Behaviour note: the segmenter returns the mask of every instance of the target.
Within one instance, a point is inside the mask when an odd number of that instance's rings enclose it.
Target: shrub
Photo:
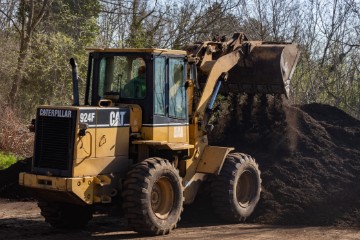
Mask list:
[[[0,153],[0,170],[6,169],[7,168],[13,164],[17,162],[17,160],[15,156],[14,155],[1,152]]]

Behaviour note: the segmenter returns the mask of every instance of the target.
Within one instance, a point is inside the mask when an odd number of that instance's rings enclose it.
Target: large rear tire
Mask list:
[[[213,206],[216,214],[224,220],[233,223],[244,221],[254,210],[260,198],[261,186],[260,170],[254,159],[248,155],[240,153],[233,153],[228,155],[221,170],[220,174],[216,177],[212,183],[212,189],[211,193]]]
[[[55,228],[74,229],[78,229],[83,227],[92,219],[93,211],[92,206],[82,205],[78,205],[66,203],[60,203],[40,201],[38,205],[41,210],[41,214],[45,219],[45,221]]]
[[[134,230],[140,233],[155,235],[162,235],[167,234],[176,227],[183,209],[183,204],[184,200],[183,193],[182,180],[177,170],[168,160],[159,158],[149,158],[135,165],[133,169],[129,171],[123,186],[123,208],[125,211],[125,216],[128,220],[129,226]]]

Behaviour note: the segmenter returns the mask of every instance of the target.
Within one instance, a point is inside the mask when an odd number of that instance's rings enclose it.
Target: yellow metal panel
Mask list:
[[[188,142],[188,126],[169,126],[169,142],[180,142],[185,143],[183,142]]]
[[[187,126],[157,126],[155,127],[143,126],[141,130],[143,138],[146,140],[163,141],[165,141],[175,143],[179,142],[184,143],[188,143],[189,141],[189,134],[188,136],[189,127]]]
[[[93,202],[93,196],[94,190],[93,177],[84,177],[82,178],[70,178],[66,179],[67,187],[67,191],[72,192],[82,200],[88,204],[92,204]]]
[[[190,149],[190,153],[189,156],[192,156],[187,160],[185,160],[185,163],[181,174],[184,176],[183,179],[184,182],[188,182],[196,173],[196,171],[201,155],[204,151],[205,147],[208,146],[208,141],[206,136],[207,135],[203,136],[202,130],[198,128],[198,124],[190,124],[189,127],[189,133],[190,144],[194,145],[194,149]],[[184,194],[186,197],[188,190],[189,192],[193,191],[189,188],[186,188]],[[194,123],[198,123],[198,119],[196,116],[193,121]],[[187,194],[191,196],[191,193]],[[188,200],[191,201],[191,199]]]
[[[150,145],[157,146],[162,145],[166,145],[169,143],[166,141],[162,141],[146,140],[136,140],[131,143],[136,144],[141,144]]]
[[[130,122],[131,132],[139,132],[142,126],[142,111],[140,106],[136,105],[131,105],[130,108]]]
[[[146,140],[164,141],[168,141],[168,126],[154,127],[143,126],[141,130],[143,138]]]
[[[196,138],[196,128],[195,124],[190,124],[189,127],[189,141],[191,144],[195,144]],[[197,121],[197,119],[194,120]]]
[[[207,174],[199,173],[195,173],[191,178],[183,183],[185,188],[184,190],[184,194],[185,200],[184,204],[189,204],[193,202],[198,192],[198,190],[201,184],[206,178]]]
[[[26,173],[22,172],[19,174],[19,185],[22,186],[24,185],[24,178]]]
[[[92,158],[88,158],[83,160],[81,159],[77,159],[74,164],[73,172],[73,176],[76,177],[84,176],[93,175],[116,173],[125,173],[128,169],[131,163],[127,156],[116,156],[118,157],[111,156],[113,157]]]
[[[95,157],[95,128],[89,128],[91,129],[87,129],[86,132],[85,136],[79,136],[79,134],[77,134],[76,144],[74,154],[74,158],[77,159],[77,158],[82,159],[88,158]]]
[[[115,128],[96,128],[96,157],[106,157],[122,155],[127,155],[129,146],[129,127],[119,127]]]
[[[193,145],[186,143],[168,143],[167,146],[172,150],[177,150],[190,149],[194,148],[194,145]]]
[[[19,176],[19,184],[30,188],[43,189],[48,190],[65,192],[69,192],[73,193],[84,202],[88,204],[93,204],[93,198],[94,186],[93,177],[68,178],[64,178],[48,176],[43,176],[26,173],[21,173]]]
[[[152,140],[153,138],[153,128],[151,127],[144,127],[144,125],[141,129],[141,134],[143,139]]]
[[[186,143],[169,143],[166,141],[162,141],[144,140],[137,140],[132,142],[134,144],[142,144],[146,145],[157,146],[160,148],[165,148],[173,150],[181,150],[194,148],[194,145],[193,145]]]
[[[200,173],[204,173],[219,174],[224,160],[228,153],[234,149],[234,148],[221,147],[213,146],[206,146],[202,155],[201,156],[200,161],[197,167],[196,172]]]
[[[153,139],[151,140],[158,140],[162,141],[163,140],[167,141],[169,140],[168,137],[168,127],[166,126],[164,127],[152,127],[153,135]]]
[[[21,173],[19,176],[19,184],[27,187],[34,188],[46,189],[51,190],[62,191],[66,191],[66,182],[65,178],[61,178],[48,176],[37,175],[25,173]]]

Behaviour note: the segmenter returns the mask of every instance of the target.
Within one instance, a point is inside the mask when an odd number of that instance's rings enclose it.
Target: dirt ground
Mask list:
[[[13,239],[50,239],[54,240],[59,239],[83,239],[87,238],[98,239],[194,239],[240,239],[244,240],[248,239],[255,240],[290,239],[295,240],[312,239],[323,240],[340,239],[347,240],[360,239],[360,228],[318,227],[289,227],[269,225],[251,224],[245,224],[223,225],[218,222],[200,224],[196,217],[191,219],[184,218],[179,225],[170,235],[157,237],[144,237],[128,229],[125,220],[119,217],[100,214],[96,214],[93,219],[86,228],[80,231],[65,231],[55,230],[45,223],[35,202],[31,202],[9,201],[4,199],[0,199],[0,235],[2,239],[12,240]]]

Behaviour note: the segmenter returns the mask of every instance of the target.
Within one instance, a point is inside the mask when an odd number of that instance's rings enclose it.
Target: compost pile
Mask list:
[[[21,187],[18,183],[19,179],[19,173],[22,172],[30,172],[31,168],[31,158],[26,158],[26,159],[18,161],[18,162],[12,165],[8,168],[4,170],[0,170],[0,198],[14,199],[21,200],[28,200],[32,199],[31,194],[30,195],[26,189]]]
[[[224,118],[218,120],[223,127],[212,139],[216,139],[216,143],[235,147],[237,151],[251,154],[258,161],[262,174],[262,193],[260,201],[250,221],[269,224],[360,226],[360,122],[335,107],[321,104],[312,104],[297,106],[289,106],[281,99],[255,97],[251,100],[244,98],[233,100],[229,108],[229,115],[223,114]]]

